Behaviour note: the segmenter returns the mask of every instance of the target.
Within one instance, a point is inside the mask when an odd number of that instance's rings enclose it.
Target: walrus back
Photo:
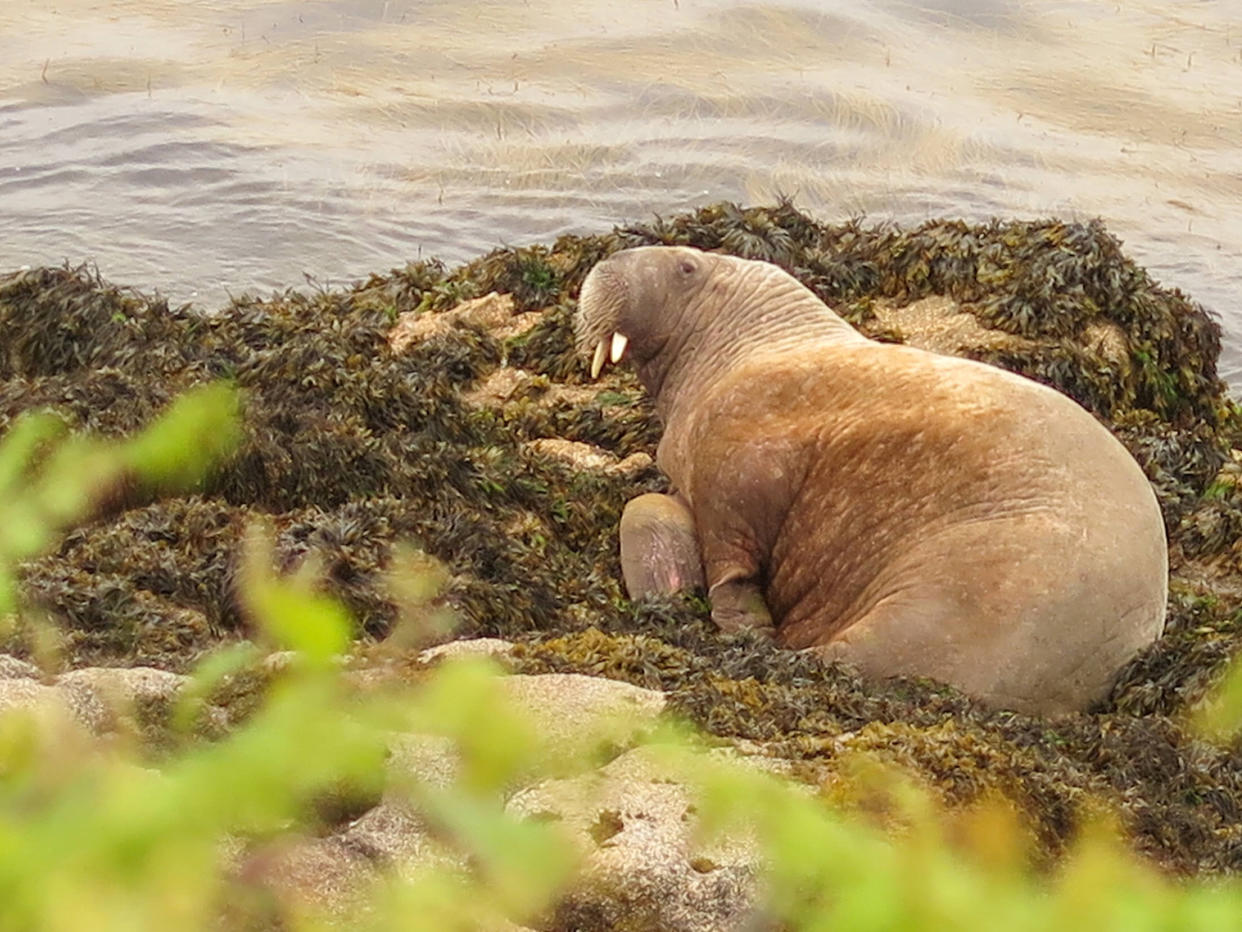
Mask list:
[[[782,642],[792,647],[871,644],[849,658],[878,674],[913,673],[940,678],[1014,707],[1033,704],[1032,694],[1056,708],[1080,707],[1105,691],[1113,671],[1162,630],[1167,581],[1164,529],[1155,497],[1139,466],[1111,433],[1072,400],[1037,383],[986,365],[897,346],[871,343],[812,347],[796,354],[758,357],[719,380],[692,407],[694,414],[668,424],[666,470],[691,499],[719,493],[720,475],[710,462],[742,463],[753,481],[741,506],[756,513],[752,530],[763,559],[764,591]]]

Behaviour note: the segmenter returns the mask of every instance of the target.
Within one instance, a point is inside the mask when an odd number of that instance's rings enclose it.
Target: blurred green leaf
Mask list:
[[[272,547],[270,530],[256,523],[248,530],[242,564],[242,596],[253,623],[280,648],[296,652],[313,665],[323,667],[336,663],[347,651],[351,642],[353,627],[347,611],[336,599],[313,590],[316,583],[314,572],[306,572],[286,578],[277,578],[272,571]]]
[[[209,465],[235,446],[240,434],[237,390],[228,384],[218,383],[191,390],[177,401],[156,422],[135,437],[114,443],[81,436],[66,436],[66,424],[55,414],[23,414],[0,441],[0,565],[10,565],[44,551],[64,527],[85,516],[94,502],[111,491],[128,475],[151,486],[188,488],[202,479]],[[29,465],[37,451],[51,444],[35,475],[29,474]]]
[[[41,446],[60,437],[65,433],[66,425],[60,417],[49,413],[23,413],[14,420],[8,431],[0,441],[0,502],[10,495],[22,478],[36,450]]]
[[[347,612],[336,600],[328,596],[306,593],[275,580],[253,583],[246,597],[254,617],[275,643],[286,649],[297,651],[316,663],[325,663],[341,658],[349,647],[352,626]]]
[[[1190,729],[1205,740],[1220,744],[1228,743],[1236,738],[1242,730],[1242,658],[1235,658],[1230,663],[1214,688],[1190,711],[1189,722]]]
[[[224,928],[326,929],[334,918],[309,903],[286,909],[271,890],[251,901],[240,896],[247,861],[267,843],[311,843],[322,827],[315,816],[324,797],[359,790],[413,807],[428,830],[427,848],[451,855],[442,866],[390,872],[348,924],[357,929],[474,929],[545,920],[574,876],[575,855],[554,823],[518,822],[504,812],[513,787],[588,761],[549,761],[535,728],[505,702],[497,667],[485,660],[452,661],[431,672],[415,664],[414,687],[361,693],[338,670],[355,628],[343,606],[321,593],[313,558],[285,577],[273,572],[271,537],[259,528],[249,537],[241,568],[241,599],[259,632],[300,658],[263,683],[261,702],[217,742],[194,738],[192,727],[230,678],[254,671],[262,657],[254,645],[235,645],[205,659],[179,696],[170,720],[182,739],[157,753],[120,735],[101,741],[82,728],[44,684],[25,679],[13,692],[15,708],[0,715],[0,929],[88,932]],[[885,826],[825,803],[824,794],[702,750],[672,727],[650,751],[695,792],[689,805],[706,829],[752,842],[764,875],[757,881],[758,923],[793,930],[1005,929],[1086,932],[1233,928],[1242,916],[1242,885],[1236,879],[1178,880],[1159,876],[1127,849],[1107,817],[1087,816],[1081,837],[1055,870],[1040,875],[1024,867],[1021,833],[987,818],[954,836],[945,810],[922,787],[876,770],[853,775],[884,803]],[[52,416],[20,417],[0,442],[0,625],[17,608],[13,564],[53,544],[56,534],[124,476],[155,486],[192,485],[237,438],[237,393],[225,385],[194,391],[132,441],[116,443],[66,436],[63,422]],[[445,787],[405,771],[390,775],[387,760],[393,737],[411,734],[441,736],[459,763],[460,777]],[[1242,726],[1242,664],[1235,663],[1190,723],[1205,737],[1232,742]],[[445,581],[444,568],[406,552],[395,559],[394,587],[413,617],[429,608]]]
[[[125,446],[124,461],[143,480],[151,485],[185,488],[200,480],[210,465],[235,447],[240,437],[240,397],[236,388],[226,383],[218,382],[192,389],[176,400],[172,406],[151,425]]]
[[[189,681],[178,694],[172,717],[172,727],[179,733],[189,733],[205,709],[209,697],[229,678],[254,667],[262,659],[258,649],[254,644],[244,643],[224,647],[210,654],[198,665]]]

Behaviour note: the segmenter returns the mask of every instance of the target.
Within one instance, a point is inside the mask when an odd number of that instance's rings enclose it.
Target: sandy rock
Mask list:
[[[99,692],[91,688],[70,685],[56,687],[77,720],[87,727],[92,734],[99,735],[115,730],[117,723],[117,713],[120,706],[108,700]]]
[[[537,400],[540,406],[553,407],[560,405],[574,406],[588,404],[600,394],[601,388],[595,384],[579,385],[548,381],[523,369],[501,366],[475,386],[462,393],[462,399],[466,404],[478,407],[498,409],[521,393],[530,392]]]
[[[1130,350],[1130,342],[1124,330],[1115,323],[1106,320],[1093,322],[1083,327],[1082,340],[1084,347],[1103,358],[1118,372],[1123,375],[1129,375],[1133,368]]]
[[[361,852],[372,861],[393,863],[415,859],[428,852],[429,846],[420,818],[406,807],[396,803],[382,803],[362,815],[338,836],[349,844],[352,849]]]
[[[263,671],[270,674],[279,674],[285,672],[297,661],[298,653],[292,650],[273,651],[264,657],[261,662]]]
[[[931,296],[900,306],[883,299],[875,301],[872,306],[880,322],[886,326],[901,332],[907,344],[946,355],[963,355],[973,349],[1004,349],[1028,344],[1032,341],[1003,331],[984,327],[976,317],[952,299],[944,296]]]
[[[551,762],[575,761],[603,747],[611,749],[628,747],[654,728],[665,705],[664,694],[617,681],[577,674],[506,675],[496,681],[504,702],[529,722],[542,741]],[[426,734],[405,734],[394,737],[390,743],[388,769],[399,799],[400,785],[411,780],[439,788],[451,785],[461,774],[460,758],[452,740]]]
[[[549,755],[556,759],[567,759],[588,753],[602,745],[627,747],[654,727],[666,704],[663,693],[612,680],[578,674],[542,674],[538,675],[515,675],[502,678],[498,683],[507,700],[517,712],[527,719],[544,742]]]
[[[448,332],[456,326],[462,325],[481,328],[502,339],[521,334],[538,323],[542,316],[539,312],[515,314],[512,295],[493,292],[481,297],[465,301],[445,312],[411,312],[401,315],[389,333],[389,344],[394,352],[401,353],[414,344],[430,337]]]
[[[357,819],[337,837],[352,850],[362,853],[376,865],[394,870],[400,875],[409,876],[427,868],[441,868],[464,872],[469,867],[464,857],[455,856],[433,840],[426,829],[423,820],[406,805],[394,802],[386,802],[372,809]]]
[[[186,678],[182,676],[153,668],[138,667],[134,668],[83,668],[60,675],[52,685],[45,685],[30,677],[0,679],[0,710],[44,705],[69,715],[93,734],[99,735],[115,729],[118,715],[138,704],[171,702]]]
[[[42,684],[32,679],[24,678],[0,679],[0,715],[11,710],[45,709],[54,714],[77,718],[64,693],[56,687]]]
[[[514,646],[512,642],[496,638],[475,638],[447,642],[427,649],[419,653],[419,662],[429,663],[446,659],[468,656],[484,656],[501,658],[511,653]]]
[[[934,295],[900,306],[884,299],[876,300],[872,306],[880,323],[902,334],[907,344],[947,355],[969,356],[973,353],[1002,350],[1012,351],[1036,347],[1036,341],[1014,334],[984,326],[966,307],[945,296]],[[1123,329],[1114,322],[1099,319],[1086,325],[1081,333],[1081,346],[1104,360],[1122,377],[1130,376],[1133,367],[1128,339]]]
[[[389,745],[388,771],[391,780],[399,785],[412,780],[436,788],[442,788],[452,785],[460,774],[460,759],[454,744],[450,739],[432,735],[406,734],[394,738]]]
[[[471,866],[467,858],[435,840],[422,818],[404,802],[385,801],[357,818],[346,828],[328,838],[297,842],[255,860],[263,866],[262,884],[287,896],[310,902],[339,916],[359,905],[358,894],[365,891],[365,885],[383,877],[413,880],[429,869],[442,870],[465,877]],[[521,932],[524,928],[497,917],[485,928]]]
[[[743,928],[752,920],[758,860],[757,848],[744,839],[704,844],[695,841],[695,812],[688,790],[643,752],[630,752],[599,772],[569,779],[547,781],[514,795],[507,810],[520,817],[557,821],[583,857],[583,872],[557,910],[556,927],[622,927],[690,932]]]
[[[39,680],[43,675],[37,666],[7,654],[0,654],[0,680],[25,678]]]
[[[476,386],[462,393],[462,399],[466,404],[481,407],[498,407],[535,382],[535,376],[527,370],[501,366]]]
[[[289,904],[306,904],[339,918],[364,906],[367,887],[376,880],[377,871],[366,855],[338,836],[326,838],[273,843],[246,856],[238,873],[242,882],[270,890],[279,901]]]
[[[68,672],[58,677],[56,681],[59,686],[70,689],[91,689],[108,699],[125,702],[154,701],[172,701],[187,680],[185,676],[149,667],[118,668],[108,667],[91,667]]]
[[[19,709],[32,710],[59,719],[71,720],[86,727],[92,734],[100,734],[110,729],[113,718],[108,708],[95,693],[84,690],[73,690],[54,685],[45,685],[32,679],[0,679],[0,714],[6,711]]]
[[[170,704],[186,680],[184,676],[149,667],[119,668],[92,667],[67,672],[57,678],[56,685],[62,692],[74,713],[92,732],[99,734],[116,728],[117,717],[132,712],[137,705]]]
[[[651,465],[653,460],[649,454],[638,452],[621,459],[603,449],[586,443],[558,438],[541,438],[522,444],[527,448],[547,456],[562,460],[578,470],[599,470],[611,475],[631,476],[636,474]]]

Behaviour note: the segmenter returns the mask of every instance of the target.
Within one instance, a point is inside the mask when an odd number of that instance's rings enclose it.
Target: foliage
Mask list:
[[[504,795],[517,779],[532,781],[548,766],[537,736],[497,698],[496,671],[476,662],[449,663],[400,694],[353,691],[338,665],[352,629],[341,605],[316,590],[312,573],[272,576],[261,530],[251,534],[244,569],[247,610],[265,647],[291,651],[293,659],[273,678],[257,710],[218,741],[203,741],[187,730],[220,680],[256,661],[258,648],[238,647],[201,662],[173,718],[177,746],[159,754],[124,732],[102,742],[48,709],[0,717],[0,929],[118,930],[224,928],[483,929],[511,920],[547,928],[557,899],[574,880],[574,861],[553,824],[515,821],[503,813]],[[913,928],[1218,929],[1242,919],[1242,886],[1237,882],[1174,882],[1138,862],[1117,843],[1104,815],[1089,820],[1061,864],[1041,874],[1030,869],[1028,840],[1012,807],[999,797],[958,812],[943,811],[911,778],[863,754],[833,787],[812,793],[754,769],[701,753],[692,737],[662,736],[668,771],[698,789],[696,808],[706,830],[747,834],[759,842],[765,870],[755,922],[771,928],[872,930]],[[47,420],[20,421],[0,443],[5,479],[0,515],[12,515],[34,490],[38,501],[61,503],[32,514],[20,535],[7,536],[1,569],[51,541],[52,530],[90,512],[103,470],[85,468],[102,462],[194,484],[204,470],[152,468],[168,441],[183,455],[194,425],[215,424],[225,435],[235,401],[230,392],[213,388],[178,405],[151,431],[129,442],[105,445],[60,438]],[[380,875],[344,916],[322,910],[311,900],[284,901],[265,884],[262,852],[314,839],[324,797],[360,787],[384,790],[417,809],[456,865]],[[440,787],[413,778],[378,787],[391,737],[401,733],[437,734],[453,743],[463,764],[458,780]],[[1216,729],[1236,733],[1239,713],[1215,718]],[[37,451],[48,471],[25,468]]]
[[[206,929],[222,916],[232,928],[283,919],[300,928],[317,928],[325,916],[277,914],[270,900],[246,888],[235,847],[309,834],[321,797],[381,781],[391,734],[415,730],[452,737],[462,749],[463,778],[451,788],[401,787],[452,845],[468,850],[477,866],[472,882],[432,871],[414,883],[375,892],[390,908],[371,917],[376,928],[409,927],[397,920],[413,908],[428,928],[449,928],[471,916],[486,922],[498,908],[521,918],[543,907],[570,867],[566,852],[546,826],[514,824],[499,817],[500,789],[520,770],[530,770],[539,745],[496,701],[493,676],[477,665],[455,664],[413,696],[352,697],[338,666],[352,631],[341,603],[315,592],[308,574],[278,580],[265,566],[270,552],[256,531],[246,560],[244,594],[260,640],[295,657],[244,724],[215,744],[195,740],[189,729],[222,679],[257,661],[257,648],[237,648],[205,659],[171,719],[181,734],[178,750],[155,761],[140,743],[100,743],[51,707],[0,718],[0,929]],[[107,443],[61,437],[60,422],[44,416],[19,420],[0,446],[5,483],[0,492],[0,530],[5,531],[0,571],[10,575],[15,561],[49,545],[55,529],[87,514],[110,483],[132,470],[139,480],[195,484],[234,433],[236,400],[232,391],[216,385],[183,398],[151,429],[127,441]],[[26,465],[41,451],[45,468],[32,474]]]
[[[238,430],[235,391],[225,384],[215,384],[186,394],[166,413],[138,435],[121,444],[78,436],[65,439],[66,423],[53,413],[27,413],[15,420],[0,451],[0,621],[16,609],[14,565],[47,550],[66,525],[106,499],[115,498],[127,485],[146,489],[193,488],[208,472],[206,465],[234,446]]]
[[[416,646],[451,613],[461,633],[519,640],[515,669],[597,674],[663,690],[675,712],[718,742],[748,741],[837,803],[890,815],[895,805],[839,783],[854,754],[913,773],[932,829],[902,815],[900,841],[777,788],[725,773],[721,809],[756,813],[775,848],[772,912],[800,925],[842,915],[864,927],[890,927],[961,909],[961,925],[985,923],[971,897],[1004,918],[1119,925],[1127,904],[1138,904],[1137,928],[1233,909],[1234,887],[1172,884],[1096,840],[1088,810],[1113,812],[1128,847],[1171,873],[1231,874],[1241,868],[1242,761],[1232,740],[1242,673],[1211,693],[1242,643],[1242,501],[1236,461],[1242,420],[1214,373],[1219,329],[1200,306],[1150,280],[1098,223],[930,221],[914,229],[817,222],[788,204],[746,209],[726,204],[606,234],[493,253],[454,270],[422,262],[336,292],[245,297],[209,316],[111,285],[82,270],[36,268],[0,278],[0,599],[22,602],[21,623],[0,648],[42,660],[39,619],[52,620],[65,663],[144,663],[195,674],[160,739],[100,748],[63,734],[5,725],[5,787],[0,856],[34,891],[16,899],[29,923],[55,928],[55,899],[83,903],[91,869],[127,862],[117,900],[99,885],[97,924],[168,908],[225,910],[236,925],[315,925],[230,875],[218,839],[257,853],[321,833],[324,812],[375,798],[377,734],[443,720],[442,733],[475,749],[483,775],[444,798],[419,785],[394,789],[424,808],[443,804],[438,842],[476,864],[496,863],[467,897],[482,928],[487,909],[530,918],[556,899],[556,877],[510,872],[487,845],[535,856],[498,816],[497,773],[539,771],[517,723],[500,719],[484,676],[446,671],[393,704],[357,698],[339,678],[337,657],[375,640]],[[631,374],[614,369],[600,386],[586,384],[570,338],[574,296],[589,266],[612,250],[675,241],[777,261],[874,336],[873,304],[947,293],[987,324],[1022,336],[1024,350],[992,359],[1067,391],[1117,432],[1152,479],[1169,529],[1174,574],[1167,635],[1129,667],[1102,708],[1053,722],[995,712],[925,681],[866,682],[852,672],[712,628],[700,599],[626,602],[618,586],[614,530],[625,499],[664,486],[651,461],[660,428]],[[394,315],[437,314],[494,290],[514,295],[514,332],[458,322],[398,355],[386,343]],[[452,928],[463,880],[438,874],[434,884],[375,892],[376,917],[440,916],[432,928]],[[957,868],[960,837],[997,822],[987,807],[1004,797],[1030,848]],[[245,392],[193,426],[179,418],[130,445],[179,395],[223,376]],[[150,796],[155,827],[77,860],[77,838],[145,824],[140,803]],[[300,643],[302,658],[273,673],[248,643],[262,631],[269,645]],[[615,465],[587,469],[540,445],[548,441],[586,443]],[[206,471],[192,469],[201,439],[227,441],[235,428],[238,444]],[[1118,328],[1130,359],[1113,359],[1088,337],[1092,325]],[[152,893],[182,865],[202,866],[184,897]],[[416,551],[440,560],[436,584],[422,584]],[[229,713],[225,736],[202,726],[215,708]],[[163,469],[140,471],[159,447],[175,455]],[[127,773],[139,791],[118,810]],[[252,780],[256,796],[219,789]],[[943,902],[910,881],[924,874]]]

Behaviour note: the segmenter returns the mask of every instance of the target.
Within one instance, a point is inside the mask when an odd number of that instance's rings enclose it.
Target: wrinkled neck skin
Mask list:
[[[726,276],[713,276],[682,310],[682,322],[659,347],[648,347],[649,356],[634,355],[638,376],[653,399],[660,418],[667,426],[683,405],[691,404],[717,379],[744,362],[769,355],[796,352],[812,345],[830,345],[863,342],[867,340],[795,279],[771,267],[749,265]]]

